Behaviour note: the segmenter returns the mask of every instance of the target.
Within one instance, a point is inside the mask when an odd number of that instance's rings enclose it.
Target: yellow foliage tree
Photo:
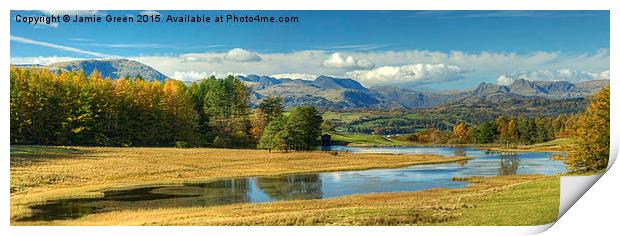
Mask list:
[[[460,143],[465,143],[467,138],[468,130],[464,123],[460,123],[455,126],[454,125],[453,132],[454,136],[458,139]]]
[[[268,115],[265,111],[265,110],[261,108],[257,108],[254,113],[250,118],[251,128],[250,132],[253,139],[258,141],[264,130],[270,121]]]
[[[577,118],[577,128],[575,132],[577,137],[577,144],[575,149],[570,152],[566,161],[570,169],[577,171],[602,170],[607,167],[609,155],[610,135],[610,90],[607,86],[600,91],[591,98],[591,103],[584,114]]]

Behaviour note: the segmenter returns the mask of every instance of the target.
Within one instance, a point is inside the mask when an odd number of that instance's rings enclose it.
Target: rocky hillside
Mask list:
[[[535,97],[542,97],[554,99],[577,98],[586,97],[596,92],[602,88],[609,85],[609,80],[596,80],[583,82],[575,84],[565,81],[531,81],[523,79],[518,79],[508,86],[485,83],[482,83],[468,95],[473,96],[492,96],[498,94],[503,94],[507,96],[517,95]]]

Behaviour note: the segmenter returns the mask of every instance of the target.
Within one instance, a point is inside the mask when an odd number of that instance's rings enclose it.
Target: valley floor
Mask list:
[[[239,204],[202,208],[166,208],[151,210],[121,211],[95,214],[72,220],[33,222],[15,222],[14,218],[30,214],[30,205],[54,199],[102,196],[102,190],[161,184],[171,184],[187,182],[203,182],[235,177],[260,176],[377,168],[393,168],[421,164],[461,161],[468,157],[446,157],[431,155],[345,154],[341,153],[335,156],[326,152],[271,153],[257,150],[149,148],[104,148],[11,146],[11,217],[13,225],[31,224],[76,225],[439,225],[535,225],[553,222],[557,216],[559,204],[559,177],[531,176],[515,176],[466,179],[472,183],[469,187],[458,189],[435,189],[417,192],[365,194],[318,200],[301,200],[254,204]]]

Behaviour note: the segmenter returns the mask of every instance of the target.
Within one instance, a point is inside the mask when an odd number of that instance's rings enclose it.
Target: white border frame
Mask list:
[[[116,234],[149,236],[179,234],[188,235],[223,234],[238,235],[251,233],[255,235],[315,235],[325,233],[331,233],[341,235],[364,235],[385,234],[402,235],[416,233],[439,235],[510,235],[538,233],[547,229],[551,225],[527,227],[484,227],[474,226],[440,227],[435,226],[421,227],[237,227],[170,227],[52,227],[10,226],[9,197],[10,174],[9,143],[9,96],[8,78],[10,59],[10,44],[9,40],[10,28],[10,10],[90,10],[94,9],[109,10],[231,10],[405,10],[611,10],[610,45],[611,58],[610,65],[617,65],[619,60],[613,49],[620,41],[616,22],[620,20],[618,16],[618,4],[611,0],[469,0],[429,0],[425,1],[379,0],[261,0],[199,1],[195,0],[175,1],[148,1],[144,0],[126,1],[114,0],[93,2],[70,0],[43,1],[25,0],[23,1],[5,1],[6,5],[2,6],[2,35],[0,39],[2,43],[1,67],[5,85],[0,87],[0,110],[5,132],[0,138],[0,146],[5,155],[2,160],[1,183],[0,228],[3,235],[111,235]],[[608,213],[601,211],[589,211],[606,217],[588,215],[587,210],[590,206],[585,204],[594,204],[601,207],[599,199],[616,200],[618,195],[617,186],[618,172],[613,169],[603,177],[602,185],[593,187],[596,192],[587,193],[588,198],[578,204],[583,215],[571,215],[571,210],[564,216],[577,221],[565,222],[568,229],[560,233],[574,233],[583,228],[581,232],[590,234],[607,232],[604,226],[582,224],[589,220],[590,224],[601,222],[612,222],[616,212]],[[618,109],[611,106],[611,143],[612,163],[618,152]],[[611,78],[611,91],[620,91],[619,84]],[[619,103],[618,97],[611,96],[612,104]],[[616,202],[615,208],[602,208],[609,210],[620,210]],[[614,179],[616,184],[610,183]]]

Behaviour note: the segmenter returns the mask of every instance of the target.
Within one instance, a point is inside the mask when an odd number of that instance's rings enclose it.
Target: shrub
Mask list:
[[[176,141],[175,144],[176,148],[189,148],[190,146],[190,144],[184,141]]]

